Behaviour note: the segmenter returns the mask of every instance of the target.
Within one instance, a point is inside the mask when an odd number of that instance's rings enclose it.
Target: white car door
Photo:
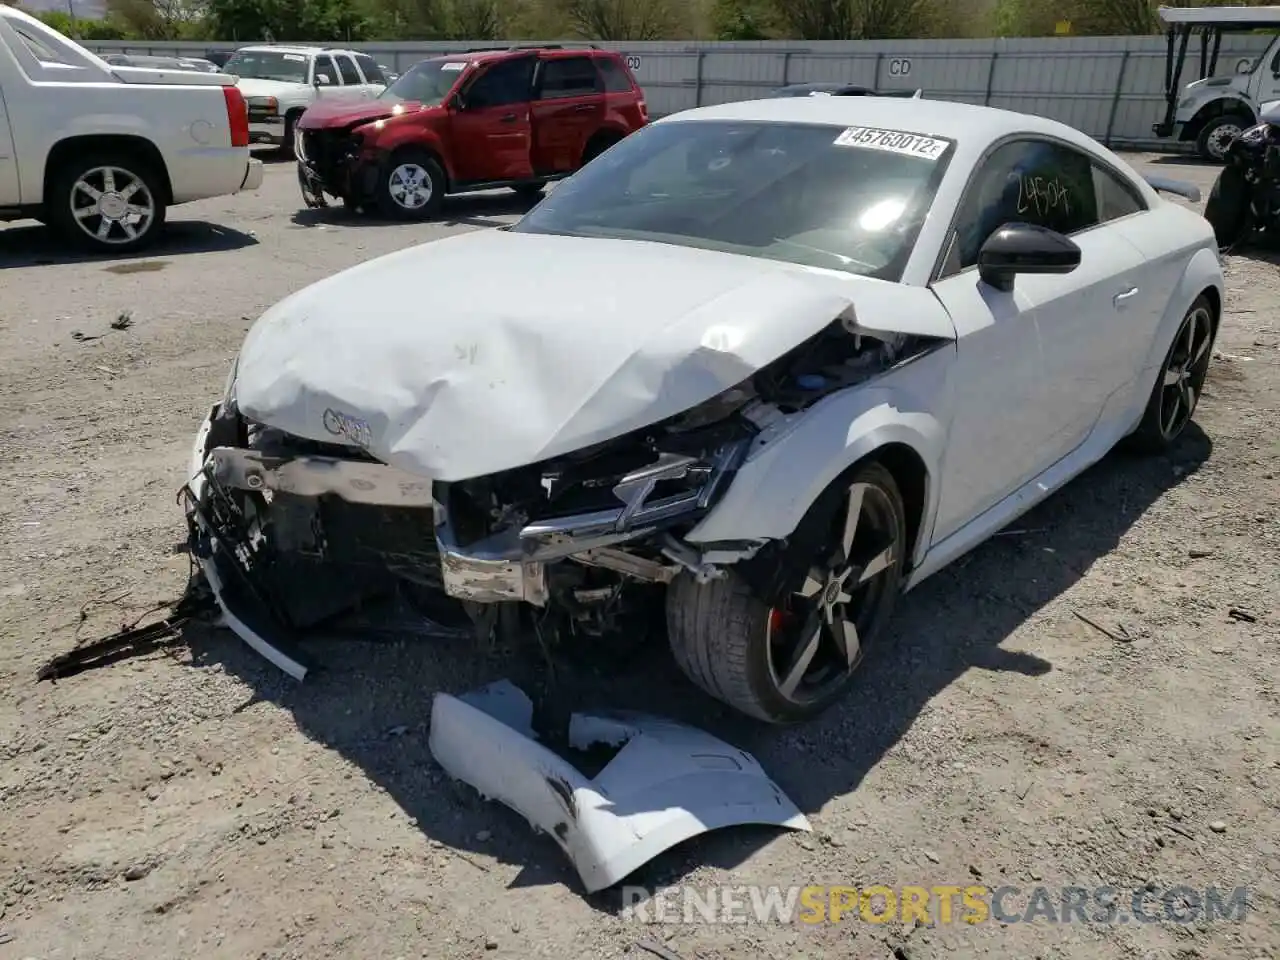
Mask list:
[[[337,69],[330,54],[318,54],[313,58],[312,72],[312,82],[315,88],[316,99],[323,99],[341,95],[341,85]]]
[[[359,97],[367,100],[371,95],[370,91],[355,63],[351,56],[345,53],[334,53],[333,58],[337,67],[342,86],[344,97]]]
[[[21,196],[16,151],[5,103],[4,92],[0,89],[0,206],[15,205],[21,203]]]
[[[371,56],[357,52],[354,56],[357,66],[360,70],[371,98],[377,98],[386,88],[386,78],[378,64]]]
[[[1007,496],[1073,450],[1089,435],[1109,397],[1126,381],[1127,362],[1108,349],[1122,309],[1132,299],[1142,261],[1139,251],[1107,225],[1099,226],[1089,158],[1057,143],[1021,138],[1001,145],[986,158],[965,193],[950,255],[933,288],[952,316],[958,330],[956,392],[935,539],[941,539]],[[981,281],[976,269],[979,248],[995,229],[1007,222],[1032,222],[1072,236],[1081,249],[1081,266],[1066,275],[1019,275],[1011,291],[1001,292]]]

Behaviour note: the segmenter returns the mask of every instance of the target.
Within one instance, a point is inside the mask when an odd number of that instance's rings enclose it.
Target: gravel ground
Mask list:
[[[1280,955],[1277,903],[1280,779],[1276,640],[1280,282],[1274,262],[1230,256],[1227,314],[1198,423],[1169,459],[1111,457],[1001,536],[925,584],[900,609],[894,646],[874,662],[842,709],[797,730],[760,729],[694,693],[665,656],[623,663],[577,691],[583,700],[658,710],[695,722],[751,750],[814,821],[814,836],[736,829],[696,840],[658,859],[637,877],[640,883],[1016,885],[1251,887],[1251,908],[1242,923],[1007,924],[642,925],[621,915],[617,896],[583,897],[559,851],[515,816],[447,780],[430,760],[425,737],[432,693],[529,672],[525,659],[475,656],[462,639],[318,644],[325,670],[297,686],[222,631],[192,628],[174,646],[53,684],[36,684],[33,671],[47,658],[176,597],[188,570],[175,498],[196,424],[221,389],[229,363],[253,317],[286,294],[345,267],[415,242],[514,220],[520,207],[506,195],[452,202],[438,225],[386,225],[301,208],[291,166],[271,165],[259,193],[178,208],[170,242],[144,259],[88,262],[63,255],[38,225],[13,225],[0,234],[0,958],[260,957],[265,958],[646,957],[636,941],[649,938],[680,958],[898,957],[1274,958]],[[1209,187],[1213,170],[1142,157],[1138,161]]]

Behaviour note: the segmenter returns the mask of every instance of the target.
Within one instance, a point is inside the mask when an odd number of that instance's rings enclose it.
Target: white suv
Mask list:
[[[252,142],[276,144],[286,151],[293,150],[293,124],[306,108],[320,98],[339,97],[365,99],[376,97],[386,87],[386,78],[373,57],[357,51],[309,46],[258,45],[240,48],[225,64],[222,71],[239,77],[238,85],[248,104]]]

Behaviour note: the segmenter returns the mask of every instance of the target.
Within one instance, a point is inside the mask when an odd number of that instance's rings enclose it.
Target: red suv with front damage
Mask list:
[[[428,59],[415,65],[372,101],[322,100],[308,108],[296,124],[294,145],[302,194],[308,206],[325,206],[328,193],[354,208],[377,207],[383,214],[402,219],[427,218],[437,211],[445,195],[503,187],[534,197],[548,182],[566,177],[649,120],[644,96],[620,55],[606,50],[538,47],[474,52]]]

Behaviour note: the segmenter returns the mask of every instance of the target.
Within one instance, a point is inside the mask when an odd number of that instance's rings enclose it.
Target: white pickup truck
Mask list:
[[[310,105],[321,99],[368,99],[376,97],[385,89],[388,80],[373,57],[359,51],[301,45],[256,45],[239,48],[223,65],[223,72],[236,76],[248,104],[251,140],[256,143],[271,143],[290,153],[294,147],[294,127],[298,119]]]
[[[231,75],[113,66],[38,20],[10,6],[0,5],[0,221],[35,218],[56,229],[69,239],[98,250],[123,252],[145,246],[161,232],[168,206],[258,188],[264,175],[261,162],[250,158],[247,105]]]

